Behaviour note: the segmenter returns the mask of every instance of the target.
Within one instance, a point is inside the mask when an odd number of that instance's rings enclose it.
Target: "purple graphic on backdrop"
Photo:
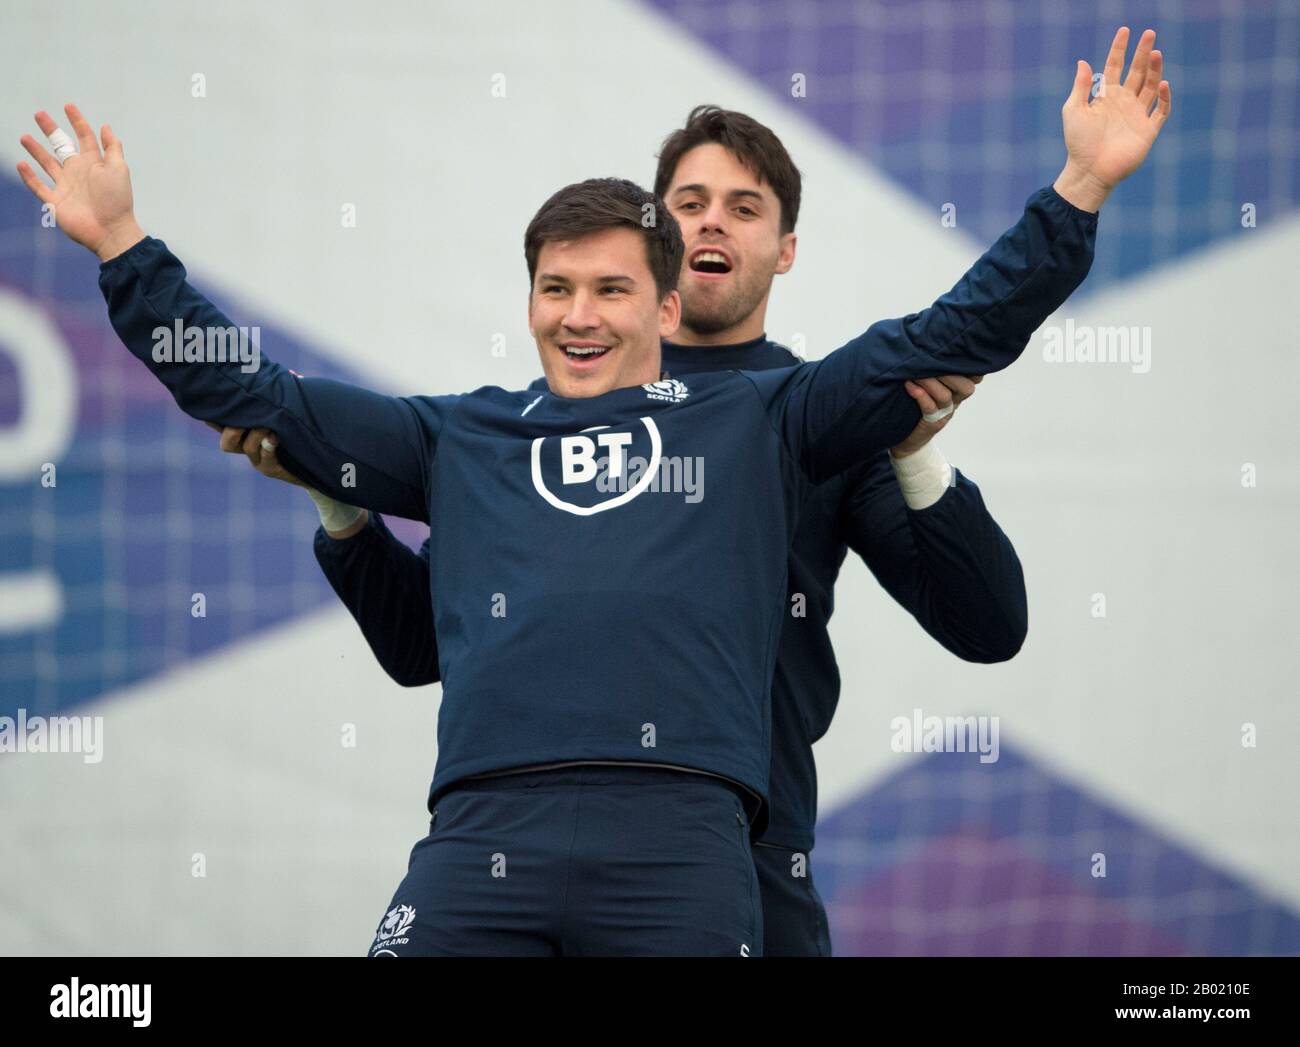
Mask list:
[[[42,228],[28,190],[13,180],[0,181],[0,290],[10,314],[44,327],[55,343],[41,348],[65,358],[76,408],[71,441],[54,459],[55,485],[43,486],[40,465],[0,486],[0,585],[37,578],[39,592],[58,599],[52,617],[34,601],[25,625],[22,607],[9,607],[0,637],[0,714],[48,715],[152,675],[335,599],[311,553],[317,514],[301,492],[257,475],[243,459],[219,453],[216,433],[179,412],[165,388],[125,350],[108,322],[95,258],[54,229]],[[225,300],[200,275],[191,277],[238,324],[261,326],[261,342],[278,361],[304,374],[359,381],[314,352],[303,340],[249,316],[249,310]],[[3,342],[15,334],[0,329],[0,423],[13,432],[24,412],[15,361],[24,347]],[[191,615],[195,593],[204,594],[205,617]],[[419,533],[398,523],[395,530],[409,541]]]
[[[907,768],[820,819],[813,864],[816,886],[832,914],[835,950],[844,955],[1272,955],[1300,953],[1300,918],[1278,902],[1164,838],[1155,827],[1126,816],[1001,745],[996,764],[982,764],[975,753],[934,753],[908,760]]]
[[[1144,0],[1124,5],[1120,15],[1096,5],[1041,0],[1018,3],[815,0],[645,0],[784,102],[791,120],[810,120],[933,209],[937,223],[944,203],[955,203],[958,226],[981,245],[991,242],[1020,215],[1025,197],[1054,177],[1065,160],[1060,113],[1079,57],[1099,72],[1119,17],[1135,31],[1154,26],[1174,91],[1174,114],[1151,157],[1104,207],[1092,273],[1078,295],[1092,295],[1110,283],[1243,233],[1242,205],[1253,202],[1260,225],[1280,218],[1300,203],[1300,8],[1292,2],[1162,4]],[[792,95],[796,75],[803,77],[802,97]]]

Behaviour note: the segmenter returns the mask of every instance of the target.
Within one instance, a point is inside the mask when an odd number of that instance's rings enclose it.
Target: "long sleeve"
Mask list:
[[[919,421],[919,409],[903,388],[903,380],[952,374],[988,374],[1009,366],[1022,353],[1034,331],[1059,307],[1085,278],[1092,261],[1098,215],[1075,208],[1047,186],[1029,197],[1024,214],[967,272],[955,286],[925,311],[875,323],[857,338],[818,361],[779,371],[744,372],[756,387],[777,429],[806,474],[818,483],[903,440]]]
[[[1022,567],[1012,544],[990,514],[975,483],[953,468],[954,483],[933,506],[920,510],[909,509],[883,452],[866,465],[849,472],[837,523],[844,541],[862,558],[882,586],[935,639],[955,656],[974,662],[1007,661],[1019,651],[1027,632],[1027,601]]]
[[[159,239],[147,238],[101,266],[99,281],[113,327],[129,350],[167,387],[182,410],[196,419],[239,428],[264,427],[277,433],[283,458],[296,474],[321,491],[350,504],[423,521],[428,521],[428,479],[439,430],[459,397],[391,397],[331,380],[302,378],[256,353],[251,360],[241,360],[224,337],[237,326],[187,282],[184,266]],[[171,336],[179,326],[184,345]]]
[[[331,586],[357,622],[376,659],[394,681],[408,687],[434,683],[440,679],[437,643],[433,619],[429,565],[429,539],[417,554],[391,534],[380,515],[372,512],[367,526],[350,538],[336,541],[318,527],[314,542],[315,556]]]

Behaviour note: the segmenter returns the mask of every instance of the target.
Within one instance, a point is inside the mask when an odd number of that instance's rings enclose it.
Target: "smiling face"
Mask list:
[[[794,232],[782,233],[780,203],[772,189],[723,145],[711,142],[696,147],[683,154],[671,177],[664,201],[680,224],[686,247],[679,282],[682,305],[681,327],[676,340],[685,344],[727,344],[759,337],[763,333],[768,296],[774,275],[788,271],[794,261],[796,240]]]
[[[681,303],[675,290],[660,298],[648,260],[645,238],[634,228],[609,228],[576,239],[548,241],[541,246],[529,302],[529,328],[536,341],[547,383],[552,393],[569,398],[597,396],[614,389],[654,382],[660,378],[660,339],[672,336],[678,325]]]

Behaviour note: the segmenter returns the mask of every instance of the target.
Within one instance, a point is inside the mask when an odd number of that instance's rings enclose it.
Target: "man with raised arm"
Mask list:
[[[598,180],[565,187],[542,206],[524,238],[531,285],[529,316],[549,388],[541,393],[483,389],[461,396],[386,397],[340,383],[299,378],[266,360],[256,372],[224,360],[157,358],[157,331],[180,321],[186,331],[234,326],[187,283],[179,260],[135,223],[121,143],[104,127],[105,156],[78,110],[67,108],[82,151],[59,164],[31,139],[23,142],[56,182],[52,191],[22,164],[23,177],[71,237],[100,254],[102,290],[116,331],[192,416],[216,424],[274,430],[286,465],[320,492],[365,508],[428,520],[443,696],[430,835],[418,845],[372,953],[761,953],[763,932],[748,835],[767,818],[769,751],[768,695],[782,623],[791,528],[807,488],[898,444],[914,429],[919,412],[901,380],[999,370],[1020,353],[1045,302],[1054,309],[1085,274],[1096,217],[1047,189],[1032,198],[1024,219],[947,295],[924,313],[878,324],[822,361],[769,372],[734,371],[660,381],[660,339],[677,329],[682,245],[676,222],[657,199],[626,182]],[[1160,125],[1137,138],[1101,105],[1090,167],[1079,172],[1082,187],[1112,184],[1140,164]],[[709,494],[695,503],[651,486],[661,461],[690,456],[708,462]],[[615,494],[595,483],[605,475],[624,482]],[[634,458],[650,463],[633,482],[627,471]]]
[[[966,473],[949,464],[932,439],[953,417],[925,420],[971,396],[980,377],[947,376],[906,383],[925,415],[904,442],[814,488],[802,507],[789,558],[790,613],[785,617],[772,689],[772,751],[768,827],[753,845],[764,918],[764,955],[830,955],[828,922],[811,867],[817,806],[817,777],[812,745],[827,731],[839,698],[839,674],[828,631],[835,580],[849,548],[859,555],[889,594],[938,642],[957,657],[974,662],[1002,662],[1018,653],[1027,632],[1027,602],[1020,560]],[[774,277],[792,266],[802,177],[778,136],[743,113],[699,105],[662,146],[654,186],[681,225],[687,246],[679,281],[683,317],[677,333],[661,345],[665,375],[679,378],[723,369],[762,370],[797,365],[800,358],[766,337],[765,315]],[[430,585],[429,541],[416,554],[388,530],[382,518],[307,489],[322,513],[313,548],[328,581],[356,620],[382,669],[404,687],[440,681]],[[226,428],[221,435],[222,450],[244,454],[263,475],[302,486],[277,460],[271,431]],[[1162,74],[1162,56],[1149,35],[1138,48],[1149,52],[1143,83],[1130,89],[1153,102]]]

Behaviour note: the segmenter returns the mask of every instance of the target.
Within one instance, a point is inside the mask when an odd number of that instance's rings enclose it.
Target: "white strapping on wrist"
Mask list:
[[[317,506],[322,527],[328,532],[341,532],[354,524],[360,517],[364,510],[336,500],[309,487],[304,488]]]
[[[891,452],[889,458],[907,505],[914,510],[925,509],[936,503],[953,481],[952,468],[932,439],[918,451],[897,460]]]

